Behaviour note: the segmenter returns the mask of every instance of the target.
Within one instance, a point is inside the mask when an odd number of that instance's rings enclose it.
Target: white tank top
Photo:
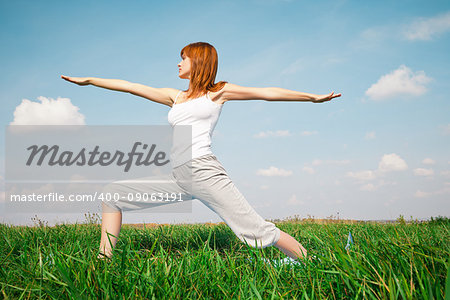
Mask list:
[[[208,92],[203,96],[180,103],[176,103],[178,97],[181,92],[180,90],[176,97],[173,105],[168,114],[168,120],[172,127],[174,132],[171,154],[172,167],[177,167],[190,160],[208,154],[212,154],[211,147],[211,142],[212,134],[219,117],[223,104],[219,104],[211,100]],[[181,134],[185,135],[186,131],[179,130],[177,135],[177,125],[191,125],[192,135],[192,139],[191,143],[187,142],[182,142]],[[189,148],[192,147],[192,152],[189,156]],[[186,126],[182,126],[185,130],[190,128]]]

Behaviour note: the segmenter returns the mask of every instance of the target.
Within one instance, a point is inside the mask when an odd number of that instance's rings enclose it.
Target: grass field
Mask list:
[[[450,218],[440,217],[424,222],[405,222],[402,218],[397,222],[390,224],[339,221],[333,222],[290,221],[276,222],[278,227],[298,239],[317,259],[304,265],[290,265],[274,266],[263,262],[263,258],[278,259],[286,256],[274,247],[259,249],[253,248],[241,242],[225,224],[211,225],[176,225],[132,226],[124,225],[112,261],[96,259],[100,235],[98,220],[90,216],[84,224],[62,224],[50,228],[40,221],[40,226],[27,227],[0,225],[0,267],[1,297],[8,299],[50,298],[103,299],[158,299],[162,298],[189,299],[194,298],[293,299],[443,299],[450,296]],[[353,237],[353,244],[345,251],[349,231]]]

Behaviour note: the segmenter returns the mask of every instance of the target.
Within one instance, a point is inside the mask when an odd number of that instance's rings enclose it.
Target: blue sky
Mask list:
[[[0,58],[3,72],[0,88],[2,103],[0,112],[3,125],[41,122],[37,115],[47,107],[61,103],[61,97],[71,100],[60,108],[67,113],[51,117],[63,123],[80,122],[87,125],[166,125],[169,107],[128,94],[88,86],[80,87],[60,79],[60,75],[116,78],[158,87],[187,88],[188,82],[177,77],[180,48],[191,42],[204,41],[216,46],[219,56],[219,68],[216,81],[224,80],[243,86],[266,87],[273,86],[315,94],[342,93],[342,97],[320,104],[304,102],[230,101],[225,104],[214,134],[212,150],[225,167],[233,181],[254,208],[266,219],[283,218],[294,215],[322,217],[335,216],[357,219],[394,219],[401,215],[421,219],[439,215],[450,215],[450,106],[448,98],[450,84],[450,3],[446,1],[328,1],[312,2],[267,0],[263,1],[131,1],[127,3],[111,1],[92,1],[62,2],[2,1],[0,5],[2,46]],[[220,221],[219,217],[197,201],[191,214],[124,214],[124,222],[189,222]],[[30,216],[12,216],[3,214],[2,221],[29,224]],[[4,147],[2,147],[0,177],[4,181]],[[4,129],[0,135],[4,144]]]

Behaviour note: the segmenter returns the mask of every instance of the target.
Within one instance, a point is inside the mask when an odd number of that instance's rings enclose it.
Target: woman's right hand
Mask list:
[[[66,80],[67,81],[77,84],[81,86],[88,85],[90,84],[89,79],[88,77],[72,77],[61,75],[61,78]]]

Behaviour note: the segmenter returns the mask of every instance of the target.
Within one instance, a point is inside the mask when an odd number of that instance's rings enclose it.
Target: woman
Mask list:
[[[189,88],[183,92],[172,88],[155,88],[122,80],[85,77],[76,77],[60,76],[65,80],[81,85],[92,85],[108,89],[130,93],[171,107],[168,118],[170,125],[192,125],[192,156],[190,161],[177,161],[169,178],[169,187],[163,187],[153,184],[142,184],[135,186],[118,182],[109,185],[107,190],[121,191],[162,192],[168,189],[191,194],[217,213],[241,240],[254,247],[263,248],[273,245],[293,259],[307,259],[307,250],[292,237],[258,215],[235,186],[221,164],[211,152],[211,136],[224,103],[231,100],[247,100],[260,99],[268,101],[310,101],[318,104],[341,96],[341,94],[314,95],[275,87],[261,88],[240,86],[223,81],[214,84],[218,65],[218,58],[216,50],[212,45],[202,42],[186,45],[181,51],[181,61],[178,65],[180,79],[189,79]],[[114,204],[102,202],[102,231],[99,256],[110,257],[120,232],[122,220],[122,210],[142,209],[142,203],[134,204],[119,202]],[[192,177],[190,189],[177,180],[187,174]],[[113,213],[107,210],[113,207]]]

